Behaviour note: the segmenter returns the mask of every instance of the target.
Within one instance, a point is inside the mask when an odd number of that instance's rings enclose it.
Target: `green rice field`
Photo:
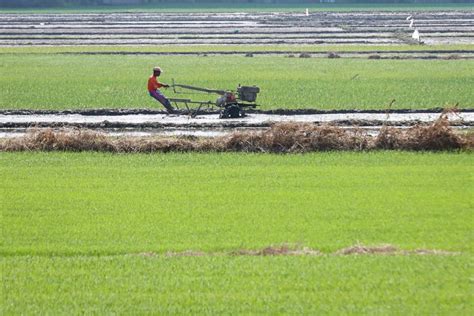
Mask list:
[[[0,109],[71,109],[94,108],[159,108],[158,103],[147,95],[146,82],[153,66],[160,65],[164,70],[161,80],[170,84],[173,78],[178,83],[221,89],[236,89],[237,85],[258,85],[261,89],[258,101],[262,109],[290,108],[345,109],[385,109],[395,98],[392,108],[409,108],[414,109],[453,106],[458,103],[460,108],[472,108],[474,104],[474,60],[376,60],[345,58],[336,59],[318,58],[290,58],[283,56],[258,56],[251,58],[240,56],[206,56],[100,55],[60,55],[52,53],[39,53],[25,54],[29,49],[24,49],[22,54],[16,52],[4,53],[0,61],[2,94],[0,101]],[[215,100],[215,95],[176,95],[169,90],[164,93],[169,97],[189,97],[199,100]]]
[[[70,257],[10,257],[1,259],[4,272],[3,280],[5,296],[4,314],[148,314],[152,313],[167,314],[328,314],[449,314],[464,315],[471,314],[473,309],[470,291],[473,287],[468,278],[472,275],[472,261],[468,256],[434,257],[373,256],[349,257],[182,257],[109,256],[105,257],[93,255]]]
[[[462,130],[467,150],[448,151],[335,151],[294,154],[192,152],[148,153],[62,152],[50,145],[51,151],[29,151],[25,140],[22,152],[0,152],[0,272],[0,315],[186,315],[190,314],[227,315],[340,315],[474,315],[473,282],[474,155],[469,143],[472,130]],[[379,21],[380,27],[388,27],[391,38],[402,38],[407,45],[297,45],[102,45],[108,41],[93,45],[59,46],[62,40],[82,40],[74,35],[52,33],[46,20],[30,21],[18,32],[19,46],[0,47],[0,110],[163,109],[147,92],[147,81],[155,65],[165,70],[158,80],[209,88],[235,90],[239,84],[260,86],[259,109],[381,110],[386,109],[422,109],[457,106],[462,109],[474,109],[474,45],[409,45],[410,30],[401,28],[406,19],[402,13],[398,22],[389,25],[383,16]],[[471,4],[355,5],[317,3],[298,5],[194,5],[105,6],[32,9],[0,9],[0,14],[34,14],[144,12],[149,13],[189,13],[242,12],[281,12],[354,11],[393,11],[416,15],[418,11],[445,11],[447,16],[474,9]],[[161,89],[167,97],[214,101],[218,95],[173,93],[173,89]],[[444,124],[431,134],[432,140],[453,135]],[[364,19],[357,13],[352,25],[375,25],[368,12]],[[180,37],[197,40],[200,34],[167,35],[171,44]],[[60,39],[51,46],[33,46],[36,39]],[[349,249],[396,249],[369,253],[348,254]],[[458,43],[469,43],[469,31],[465,31]],[[289,249],[293,251],[270,255],[268,250]],[[310,58],[299,58],[300,52],[314,53]],[[338,26],[343,30],[350,29],[342,19]],[[68,26],[81,22],[83,17],[76,17]],[[85,39],[97,37],[81,30]],[[35,143],[53,140],[53,134]],[[104,18],[120,26],[123,21]],[[333,52],[342,58],[327,58]],[[171,23],[181,23],[178,16]]]
[[[294,155],[244,154],[137,154],[119,155],[99,153],[0,153],[2,234],[1,253],[3,292],[2,314],[153,313],[175,314],[194,313],[308,313],[469,314],[473,311],[470,279],[472,272],[472,153],[468,152],[433,153],[385,152],[358,153],[336,152]],[[355,244],[372,245],[391,244],[404,250],[429,249],[449,251],[448,255],[333,255],[336,251]],[[242,249],[257,249],[281,244],[300,245],[321,251],[321,256],[233,256],[226,253]],[[188,250],[203,252],[202,256],[167,256],[168,251],[178,253]]]

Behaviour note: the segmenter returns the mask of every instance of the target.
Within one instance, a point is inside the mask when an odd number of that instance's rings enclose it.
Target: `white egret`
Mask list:
[[[419,43],[420,41],[420,35],[418,30],[416,28],[414,32],[412,35],[412,37],[413,39],[418,41]]]

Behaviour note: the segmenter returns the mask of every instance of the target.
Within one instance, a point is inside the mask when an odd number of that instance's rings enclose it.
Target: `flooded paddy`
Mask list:
[[[411,12],[315,12],[308,15],[301,13],[129,13],[99,14],[0,14],[0,46],[37,45],[156,45],[217,44],[221,45],[240,44],[358,44],[381,45],[414,43],[411,37],[412,31],[407,20]],[[420,31],[422,41],[426,44],[465,44],[474,42],[474,13],[470,11],[427,11],[414,14],[414,27]]]
[[[346,111],[340,113],[298,114],[302,111],[289,112],[285,114],[274,114],[254,112],[247,114],[244,118],[226,119],[220,119],[217,113],[204,114],[193,117],[185,114],[179,115],[170,115],[163,113],[134,113],[130,114],[122,113],[118,110],[114,115],[114,110],[108,110],[100,115],[94,115],[88,112],[78,113],[68,113],[47,111],[43,114],[37,114],[4,111],[0,116],[0,138],[6,138],[18,136],[24,134],[31,128],[83,128],[98,130],[111,136],[186,136],[209,137],[222,136],[234,132],[261,131],[269,128],[276,123],[310,123],[318,125],[326,125],[337,126],[347,129],[362,129],[371,134],[376,134],[384,126],[390,126],[402,128],[418,125],[427,125],[432,123],[440,117],[440,113],[434,112],[413,112],[403,113],[403,111],[393,113]],[[450,125],[457,129],[466,129],[474,126],[474,111],[462,111],[460,112],[446,114]]]

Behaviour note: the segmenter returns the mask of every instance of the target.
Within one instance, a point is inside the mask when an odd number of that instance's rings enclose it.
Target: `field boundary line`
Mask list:
[[[323,252],[317,249],[312,248],[299,245],[283,244],[279,245],[274,245],[258,249],[245,248],[223,251],[206,251],[194,250],[172,251],[171,250],[158,252],[153,251],[135,252],[106,252],[102,253],[96,252],[89,253],[79,252],[67,252],[63,253],[57,252],[41,252],[29,254],[19,254],[14,252],[4,251],[0,252],[3,257],[23,257],[27,256],[46,257],[112,257],[123,256],[156,257],[167,258],[174,257],[213,257],[217,256],[224,257],[251,256],[271,257],[274,256],[293,256],[297,257],[304,256],[316,256],[321,257],[373,255],[398,256],[426,255],[433,256],[452,256],[466,254],[459,251],[452,251],[437,249],[431,249],[419,248],[411,250],[404,250],[390,244],[384,244],[372,246],[368,246],[359,244],[329,252]]]

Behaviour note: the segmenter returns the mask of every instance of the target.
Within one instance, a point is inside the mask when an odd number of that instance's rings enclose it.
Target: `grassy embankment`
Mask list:
[[[306,7],[312,11],[398,11],[426,11],[449,10],[472,10],[472,4],[453,3],[449,4],[349,4],[280,4],[282,5],[272,4],[267,5],[259,4],[238,4],[228,3],[223,5],[196,3],[191,6],[188,4],[166,4],[152,5],[130,6],[79,6],[40,8],[0,8],[0,13],[101,13],[124,12],[155,12],[159,13],[180,12],[198,13],[219,12],[299,12],[303,13]]]
[[[474,93],[471,88],[474,84],[474,60],[391,60],[295,58],[280,56],[258,56],[251,58],[240,56],[181,56],[61,55],[47,53],[38,48],[24,48],[23,53],[31,51],[36,54],[18,54],[18,49],[2,48],[1,77],[2,95],[0,101],[0,109],[27,109],[128,108],[147,108],[160,107],[146,94],[146,81],[153,65],[160,65],[164,70],[162,81],[170,83],[172,78],[181,83],[223,89],[235,89],[238,84],[261,86],[258,102],[262,109],[283,108],[356,109],[385,109],[392,99],[397,99],[392,108],[426,108],[451,106],[457,103],[463,108],[473,108]],[[192,97],[196,99],[214,99],[214,95],[175,95],[169,90],[165,93],[170,97]],[[195,47],[190,49],[203,49]]]
[[[331,153],[299,155],[199,154],[116,155],[93,153],[0,153],[2,234],[3,313],[162,312],[182,313],[253,312],[281,313],[324,312],[391,313],[472,313],[472,306],[469,279],[471,273],[472,247],[472,153],[411,153],[378,152],[374,153]],[[301,244],[321,251],[327,255],[312,257],[262,257],[238,256],[164,257],[166,251],[185,251],[223,252],[239,249],[255,249],[284,243]],[[335,256],[327,254],[359,242],[368,245],[388,243],[407,249],[427,248],[461,252],[453,256]],[[157,253],[152,256],[138,254],[149,252]]]

